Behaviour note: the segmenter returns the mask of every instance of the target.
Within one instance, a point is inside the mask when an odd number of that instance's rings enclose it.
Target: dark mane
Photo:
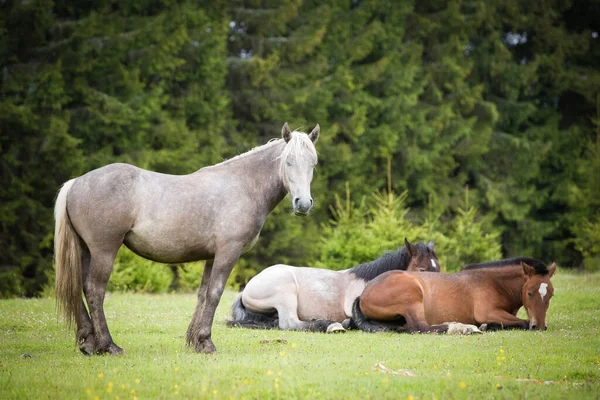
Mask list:
[[[411,256],[408,250],[404,246],[395,252],[386,253],[377,259],[366,263],[360,264],[350,269],[349,272],[354,274],[357,277],[366,281],[370,281],[382,273],[392,270],[406,270],[411,259]]]
[[[542,261],[535,259],[527,257],[518,257],[512,258],[499,260],[476,264],[470,264],[462,268],[462,270],[472,270],[485,268],[502,267],[520,265],[521,261],[531,266],[534,267],[536,274],[541,275],[545,275],[549,273],[547,266]]]

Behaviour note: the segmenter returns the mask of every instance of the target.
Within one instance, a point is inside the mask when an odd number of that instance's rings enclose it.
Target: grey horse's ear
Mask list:
[[[313,143],[316,143],[319,137],[320,131],[320,126],[318,123],[313,129],[308,136]]]
[[[407,238],[404,239],[406,249],[410,252],[411,256],[415,257],[418,253],[417,248],[407,240]]]
[[[287,122],[283,125],[281,133],[282,134],[282,138],[287,142],[291,139],[291,131],[287,123]]]
[[[432,251],[434,251],[434,242],[435,241],[431,240],[427,243],[427,247]]]

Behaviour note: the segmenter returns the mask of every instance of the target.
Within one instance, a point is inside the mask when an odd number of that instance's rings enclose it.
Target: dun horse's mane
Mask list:
[[[367,281],[371,280],[385,272],[393,270],[406,270],[411,260],[411,256],[408,250],[404,246],[395,252],[391,252],[387,253],[375,260],[355,266],[348,271],[357,277]],[[423,254],[427,252],[426,245],[420,243],[415,245],[417,248],[419,254]]]
[[[297,131],[293,131],[291,134],[291,138],[285,147],[281,155],[274,160],[282,159],[285,160],[289,154],[299,155],[302,149],[307,149],[316,159],[317,155],[316,149],[313,143],[305,133]],[[284,139],[280,138],[274,138],[269,140],[266,144],[260,145],[244,153],[238,155],[215,165],[224,165],[232,162],[252,155],[260,151],[273,147],[282,143]]]
[[[521,262],[522,262],[535,268],[535,273],[539,275],[545,275],[549,273],[547,266],[542,261],[535,259],[527,257],[515,257],[517,258],[512,258],[482,263],[476,264],[470,264],[462,268],[462,270],[471,270],[478,269],[499,267],[520,266]]]

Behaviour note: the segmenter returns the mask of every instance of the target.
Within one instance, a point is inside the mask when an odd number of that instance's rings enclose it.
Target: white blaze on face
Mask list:
[[[432,266],[434,269],[435,271],[437,268],[437,267],[436,263],[433,259],[429,260],[431,261]]]
[[[547,293],[547,288],[548,284],[546,283],[541,283],[538,292],[539,290],[540,296],[541,294],[542,302]]]

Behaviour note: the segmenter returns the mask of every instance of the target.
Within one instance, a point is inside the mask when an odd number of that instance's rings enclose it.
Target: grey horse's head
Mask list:
[[[295,215],[306,216],[312,208],[313,202],[310,191],[310,186],[313,176],[314,167],[317,163],[317,153],[314,144],[318,140],[320,129],[318,123],[308,135],[301,132],[291,131],[287,123],[282,126],[282,137],[286,142],[286,146],[281,156],[281,173],[284,186],[291,196],[293,209]]]

